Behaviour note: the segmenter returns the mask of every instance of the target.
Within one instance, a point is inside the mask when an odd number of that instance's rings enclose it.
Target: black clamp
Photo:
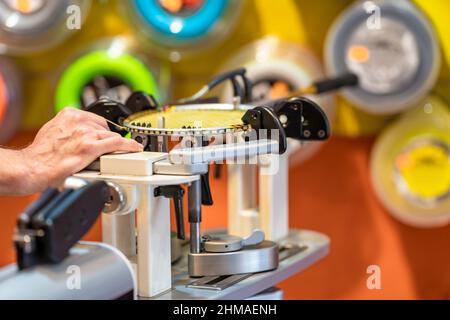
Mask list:
[[[139,112],[149,110],[155,110],[158,108],[158,104],[156,100],[153,96],[141,91],[135,91],[137,92],[133,92],[127,100],[125,104],[126,106],[133,114]]]
[[[86,107],[85,110],[101,116],[109,121],[108,125],[111,131],[116,132],[122,135],[126,135],[128,132],[121,127],[124,120],[131,115],[141,111],[157,109],[158,105],[154,97],[143,92],[137,91],[132,94],[126,101],[125,105],[117,101],[111,99],[107,97],[103,97]]]
[[[181,186],[177,185],[170,185],[168,186],[160,186],[154,189],[154,196],[157,197],[163,196],[164,197],[173,199],[174,203],[175,214],[177,231],[177,238],[183,240],[185,239],[184,224],[183,198],[185,191]]]
[[[331,128],[327,117],[323,110],[313,101],[303,97],[297,97],[299,98],[294,98],[276,101],[273,102],[268,106],[274,110],[286,133],[287,137],[304,141],[320,141],[327,140],[331,134]]]
[[[263,133],[268,135],[264,138],[270,139],[277,140],[279,144],[279,154],[285,153],[287,146],[287,137],[284,129],[276,113],[271,108],[264,106],[260,106],[247,111],[242,118],[242,120],[245,124],[249,124],[256,133],[258,139],[262,138],[261,134]]]
[[[70,248],[75,244],[85,235],[95,222],[108,199],[108,188],[105,182],[99,181],[74,189],[66,189],[62,192],[52,188],[45,191],[39,199],[33,203],[20,214],[17,224],[17,230],[14,236],[14,242],[16,250],[18,267],[22,270],[39,264],[48,263],[57,264],[68,256]]]

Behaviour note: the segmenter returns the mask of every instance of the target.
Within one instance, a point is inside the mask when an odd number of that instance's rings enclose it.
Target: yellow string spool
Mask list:
[[[390,212],[395,217],[406,224],[418,227],[434,227],[446,225],[450,222],[450,108],[440,98],[430,97],[418,108],[409,112],[383,132],[374,146],[371,159],[371,172],[374,189],[381,202]]]
[[[450,1],[430,0],[415,0],[416,5],[421,8],[431,21],[433,24],[440,42],[443,60],[441,67],[441,71],[437,86],[439,93],[449,99],[450,99],[450,39],[448,35],[450,30],[450,21],[448,18],[448,12],[450,12]]]

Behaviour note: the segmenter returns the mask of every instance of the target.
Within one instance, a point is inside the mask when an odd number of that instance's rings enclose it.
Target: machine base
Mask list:
[[[330,239],[325,235],[317,232],[305,230],[291,230],[286,238],[277,242],[281,249],[279,253],[279,265],[277,269],[270,271],[223,277],[210,276],[201,278],[191,278],[188,273],[188,261],[189,245],[185,245],[183,249],[185,253],[181,259],[176,263],[172,265],[172,289],[164,293],[148,299],[157,300],[205,300],[209,299],[230,300],[236,299],[237,300],[250,298],[286,279],[304,270],[327,255],[329,254]],[[217,284],[224,283],[228,283],[228,286],[218,286]],[[213,289],[214,283],[220,288]],[[204,282],[201,286],[195,285]]]
[[[188,265],[189,275],[192,277],[217,276],[243,274],[254,273],[276,269],[279,261],[278,253],[279,251],[277,243],[270,241],[263,241],[261,244],[245,248],[238,251],[222,253],[211,253],[207,252],[201,253],[189,253],[188,258]]]

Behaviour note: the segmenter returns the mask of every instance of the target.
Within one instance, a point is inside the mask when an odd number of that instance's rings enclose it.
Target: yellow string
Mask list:
[[[242,118],[245,112],[240,110],[186,110],[170,108],[168,111],[162,112],[146,112],[135,118],[125,120],[126,124],[135,123],[148,126],[150,123],[152,128],[156,128],[158,124],[158,117],[165,117],[165,129],[181,129],[185,127],[198,128],[216,128],[231,127],[242,124]]]

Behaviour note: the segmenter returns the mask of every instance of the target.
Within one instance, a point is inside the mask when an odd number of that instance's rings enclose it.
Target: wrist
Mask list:
[[[17,153],[18,172],[15,173],[16,180],[15,184],[19,189],[21,194],[32,194],[39,191],[42,187],[43,183],[39,177],[43,176],[38,172],[39,168],[36,162],[36,159],[33,155],[29,147],[26,148],[21,150],[14,151]]]

